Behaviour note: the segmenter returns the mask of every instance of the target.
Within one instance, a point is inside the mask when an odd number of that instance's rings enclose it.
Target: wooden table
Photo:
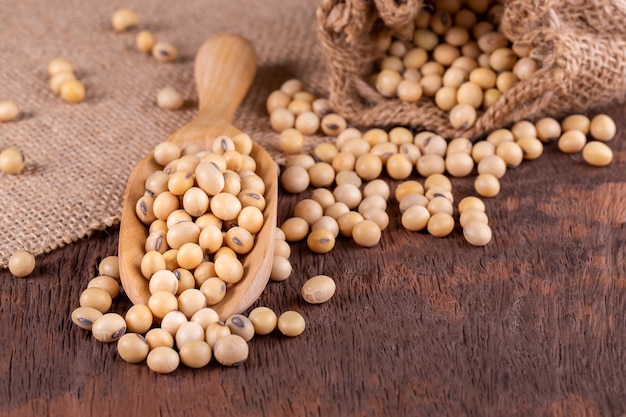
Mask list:
[[[329,255],[312,254],[302,242],[292,245],[293,274],[285,283],[270,283],[258,302],[277,311],[298,310],[307,318],[306,333],[293,339],[276,334],[255,337],[250,344],[250,357],[241,367],[225,368],[214,363],[202,370],[179,369],[170,375],[156,375],[144,365],[128,365],[117,356],[115,344],[102,344],[71,323],[70,315],[101,257],[115,254],[119,231],[115,227],[39,259],[37,269],[29,279],[16,279],[6,271],[0,272],[0,327],[4,335],[0,355],[0,416],[158,415],[201,416],[313,416],[613,416],[626,414],[626,110],[617,104],[607,111],[619,121],[619,136],[611,143],[616,159],[607,169],[587,166],[579,155],[564,155],[550,145],[540,159],[511,170],[503,179],[501,195],[485,201],[495,238],[487,247],[472,247],[465,242],[459,227],[446,239],[402,230],[397,203],[390,202],[391,223],[378,246],[368,249],[361,248],[343,238]],[[324,273],[337,279],[337,295],[328,303],[314,307],[299,298],[299,288],[309,276]],[[286,219],[298,197],[281,194],[279,219]],[[457,199],[471,192],[471,179],[455,180]],[[122,296],[113,308],[122,314],[130,305]]]

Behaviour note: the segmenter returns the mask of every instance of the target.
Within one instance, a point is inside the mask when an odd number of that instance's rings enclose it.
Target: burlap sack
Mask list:
[[[613,100],[624,98],[626,91],[626,2],[613,0],[512,0],[503,2],[504,9],[501,26],[502,33],[515,44],[532,47],[531,55],[542,67],[533,78],[519,83],[505,94],[491,107],[480,115],[472,129],[456,130],[450,125],[447,114],[435,106],[431,100],[423,98],[415,104],[384,98],[365,81],[372,71],[374,62],[377,57],[374,46],[375,35],[380,31],[399,29],[414,19],[424,2],[420,0],[322,0],[317,12],[319,36],[330,67],[330,99],[334,109],[355,124],[367,127],[404,125],[437,132],[448,138],[461,136],[477,138],[494,129],[522,119],[533,119],[543,116],[559,117],[569,112],[588,110]]]
[[[24,113],[17,121],[0,124],[0,149],[11,146],[19,147],[26,159],[26,170],[20,175],[0,174],[0,267],[6,266],[10,255],[19,248],[40,254],[72,242],[118,222],[122,207],[125,182],[135,162],[153,147],[191,119],[198,109],[193,76],[193,60],[198,47],[211,35],[226,32],[236,33],[251,39],[258,56],[258,72],[254,83],[233,122],[263,145],[280,162],[284,157],[277,147],[277,135],[270,126],[264,103],[270,92],[292,77],[300,78],[317,93],[324,93],[326,78],[324,58],[315,35],[317,0],[299,1],[261,0],[187,0],[180,2],[165,0],[131,0],[124,2],[88,0],[72,3],[37,0],[3,1],[0,5],[0,100],[14,100]],[[158,39],[173,42],[178,48],[180,57],[175,63],[160,63],[136,49],[134,43],[137,32],[115,33],[111,27],[110,16],[118,7],[130,7],[138,14],[141,29],[151,30]],[[64,57],[73,63],[77,76],[87,87],[86,99],[78,104],[67,104],[48,87],[47,63],[55,57]],[[183,92],[187,100],[183,110],[171,111],[158,108],[155,103],[157,91],[169,84]]]

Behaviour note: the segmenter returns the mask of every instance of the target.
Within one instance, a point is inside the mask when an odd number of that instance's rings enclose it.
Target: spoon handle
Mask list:
[[[250,41],[240,36],[233,34],[218,34],[205,41],[198,51],[195,59],[194,74],[199,100],[199,113],[196,119],[222,119],[231,121],[237,108],[245,96],[255,77],[257,62],[256,54]]]
[[[205,139],[205,145],[210,146],[211,140],[220,135],[233,136],[241,132],[231,124],[235,112],[253,82],[255,76],[257,58],[252,44],[243,37],[233,34],[219,34],[211,37],[202,44],[196,55],[194,66],[194,72],[199,100],[199,112],[191,121],[173,133],[167,140],[180,144]]]

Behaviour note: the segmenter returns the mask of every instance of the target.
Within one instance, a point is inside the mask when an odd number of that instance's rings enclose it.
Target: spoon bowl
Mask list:
[[[235,112],[253,82],[256,71],[256,55],[250,42],[240,36],[232,34],[221,34],[210,38],[199,48],[194,65],[194,73],[199,99],[199,112],[194,119],[171,135],[167,140],[180,145],[198,144],[207,149],[215,138],[222,135],[233,137],[243,132],[231,124]],[[228,287],[225,298],[219,303],[209,306],[216,310],[222,320],[233,314],[241,313],[257,300],[267,284],[272,266],[277,210],[278,168],[270,155],[260,146],[253,142],[250,156],[256,161],[256,173],[263,179],[266,188],[265,197],[264,223],[261,230],[256,234],[254,247],[242,260],[244,275],[240,281]],[[137,202],[144,194],[146,180],[151,173],[162,168],[154,159],[155,155],[151,152],[136,164],[127,181],[121,219],[118,250],[120,277],[124,290],[133,304],[147,304],[150,296],[149,281],[141,272],[141,261],[145,253],[145,244],[149,228],[138,219],[135,208]]]

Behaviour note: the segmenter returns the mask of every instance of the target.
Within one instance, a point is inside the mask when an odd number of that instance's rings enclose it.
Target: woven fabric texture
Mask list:
[[[474,126],[468,129],[456,129],[450,124],[447,113],[435,106],[431,100],[425,98],[413,104],[383,97],[365,81],[372,70],[377,54],[375,47],[376,35],[381,32],[397,31],[413,21],[424,2],[420,0],[323,0],[318,10],[319,35],[331,67],[330,98],[334,109],[353,123],[364,127],[406,125],[435,131],[449,138],[461,136],[477,138],[492,130],[519,120],[548,116],[558,117],[576,111],[583,111],[614,100],[623,100],[626,92],[626,2],[614,0],[518,0],[500,1],[503,5],[501,29],[504,35],[515,44],[531,47],[531,57],[540,62],[541,68],[531,79],[520,82],[501,96],[497,102],[479,116]]]
[[[19,148],[25,156],[27,169],[20,175],[0,175],[0,267],[5,267],[11,254],[19,249],[41,254],[85,237],[93,231],[118,223],[120,217],[126,180],[135,163],[153,147],[191,119],[197,110],[197,98],[193,77],[193,60],[198,47],[211,35],[226,32],[239,34],[252,40],[258,56],[258,70],[254,84],[235,117],[234,123],[260,143],[280,162],[284,156],[277,149],[277,135],[271,130],[265,107],[267,95],[291,77],[301,78],[315,93],[326,94],[325,60],[315,34],[317,1],[239,0],[222,1],[204,0],[186,0],[182,2],[159,0],[100,1],[96,0],[7,0],[0,3],[0,63],[0,100],[14,100],[24,113],[18,120],[0,124],[0,149],[12,146]],[[141,29],[151,30],[159,40],[172,42],[179,50],[179,59],[173,63],[160,63],[134,47],[137,30],[125,33],[114,33],[110,21],[112,13],[121,6],[131,8],[138,14]],[[74,64],[76,77],[86,85],[86,100],[77,104],[66,103],[49,88],[48,61],[62,56]],[[179,89],[186,97],[186,105],[178,111],[159,109],[156,104],[156,91],[168,85]],[[322,139],[310,138],[309,146]]]

